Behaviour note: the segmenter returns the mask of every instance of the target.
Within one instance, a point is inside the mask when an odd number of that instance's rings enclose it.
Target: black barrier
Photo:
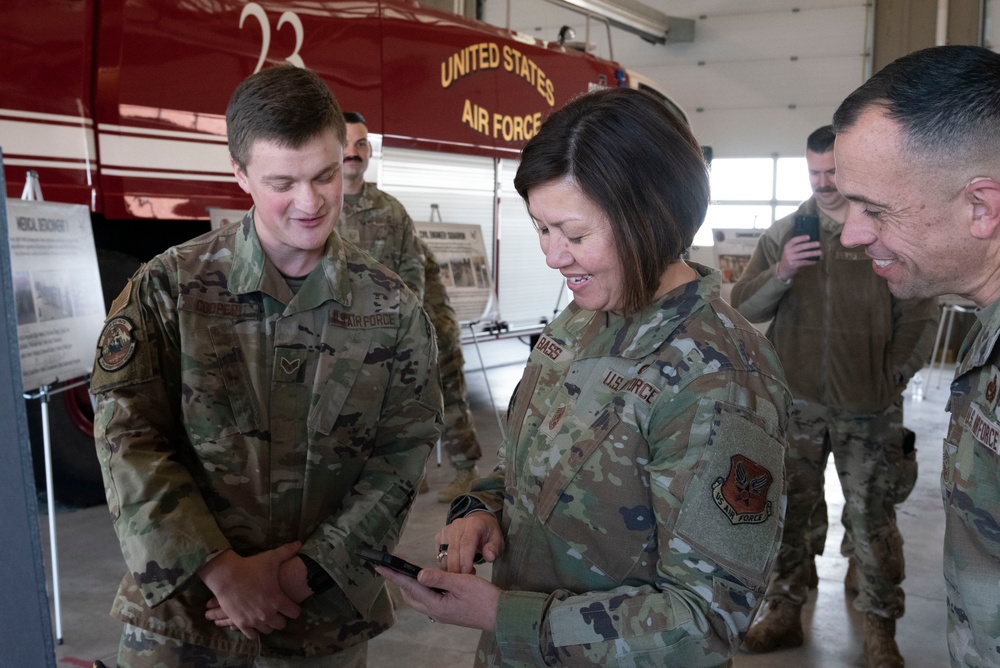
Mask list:
[[[16,310],[12,281],[10,257],[6,250],[8,235],[5,180],[3,174],[3,156],[0,150],[0,237],[3,241],[4,252],[0,252],[0,309],[4,323],[0,330],[0,386],[9,390],[0,393],[0,433],[8,434],[0,445],[0,562],[3,566],[3,603],[0,607],[0,664],[7,666],[55,667],[55,658],[51,621],[45,586],[46,578],[38,529],[38,510],[32,466],[18,345]]]

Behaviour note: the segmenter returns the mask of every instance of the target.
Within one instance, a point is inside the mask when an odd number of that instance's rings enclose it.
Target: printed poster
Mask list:
[[[12,275],[18,326],[18,339],[24,392],[29,392],[54,383],[89,374],[92,369],[97,341],[102,329],[106,313],[89,211],[86,206],[34,201],[7,200],[7,209]]]
[[[729,229],[717,228],[713,231],[715,260],[717,268],[723,273],[723,283],[734,283],[738,281],[747,265],[755,249],[760,236],[764,233],[765,229]]]
[[[479,225],[432,222],[419,222],[414,224],[419,236],[430,247],[441,269],[441,275],[451,303],[460,322],[477,322],[484,319],[490,312],[493,302],[492,274],[487,259],[482,229]]]

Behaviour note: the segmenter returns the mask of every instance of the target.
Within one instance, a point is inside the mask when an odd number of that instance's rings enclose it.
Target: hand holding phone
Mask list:
[[[793,236],[809,235],[809,241],[819,241],[819,217],[815,214],[796,214],[794,222]]]
[[[371,547],[363,546],[359,548],[357,555],[363,559],[376,565],[383,566],[401,574],[406,575],[415,579],[422,568],[393,555],[383,550],[377,550]]]
[[[393,571],[415,579],[422,568],[383,550],[378,550],[368,546],[363,546],[358,549],[357,555],[364,560],[376,565],[385,567]],[[444,593],[444,590],[432,588],[439,593]]]

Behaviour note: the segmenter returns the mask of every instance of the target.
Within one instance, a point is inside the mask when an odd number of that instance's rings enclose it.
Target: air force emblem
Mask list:
[[[772,513],[771,502],[766,498],[773,479],[772,475],[768,470],[742,455],[733,455],[730,460],[730,470],[725,478],[719,477],[713,485],[713,500],[734,525],[746,523],[764,523]]]

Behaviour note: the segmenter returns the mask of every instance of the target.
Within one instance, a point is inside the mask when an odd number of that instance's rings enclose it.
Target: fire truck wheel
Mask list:
[[[103,503],[105,499],[103,483],[93,438],[93,409],[87,387],[83,386],[52,396],[49,404],[49,423],[53,473],[53,494],[58,504],[75,507],[86,507]],[[109,306],[141,264],[138,259],[120,252],[98,249],[98,262],[101,275],[105,308]],[[29,400],[27,404],[28,419],[36,487],[39,492],[45,492],[44,450],[39,400]]]

